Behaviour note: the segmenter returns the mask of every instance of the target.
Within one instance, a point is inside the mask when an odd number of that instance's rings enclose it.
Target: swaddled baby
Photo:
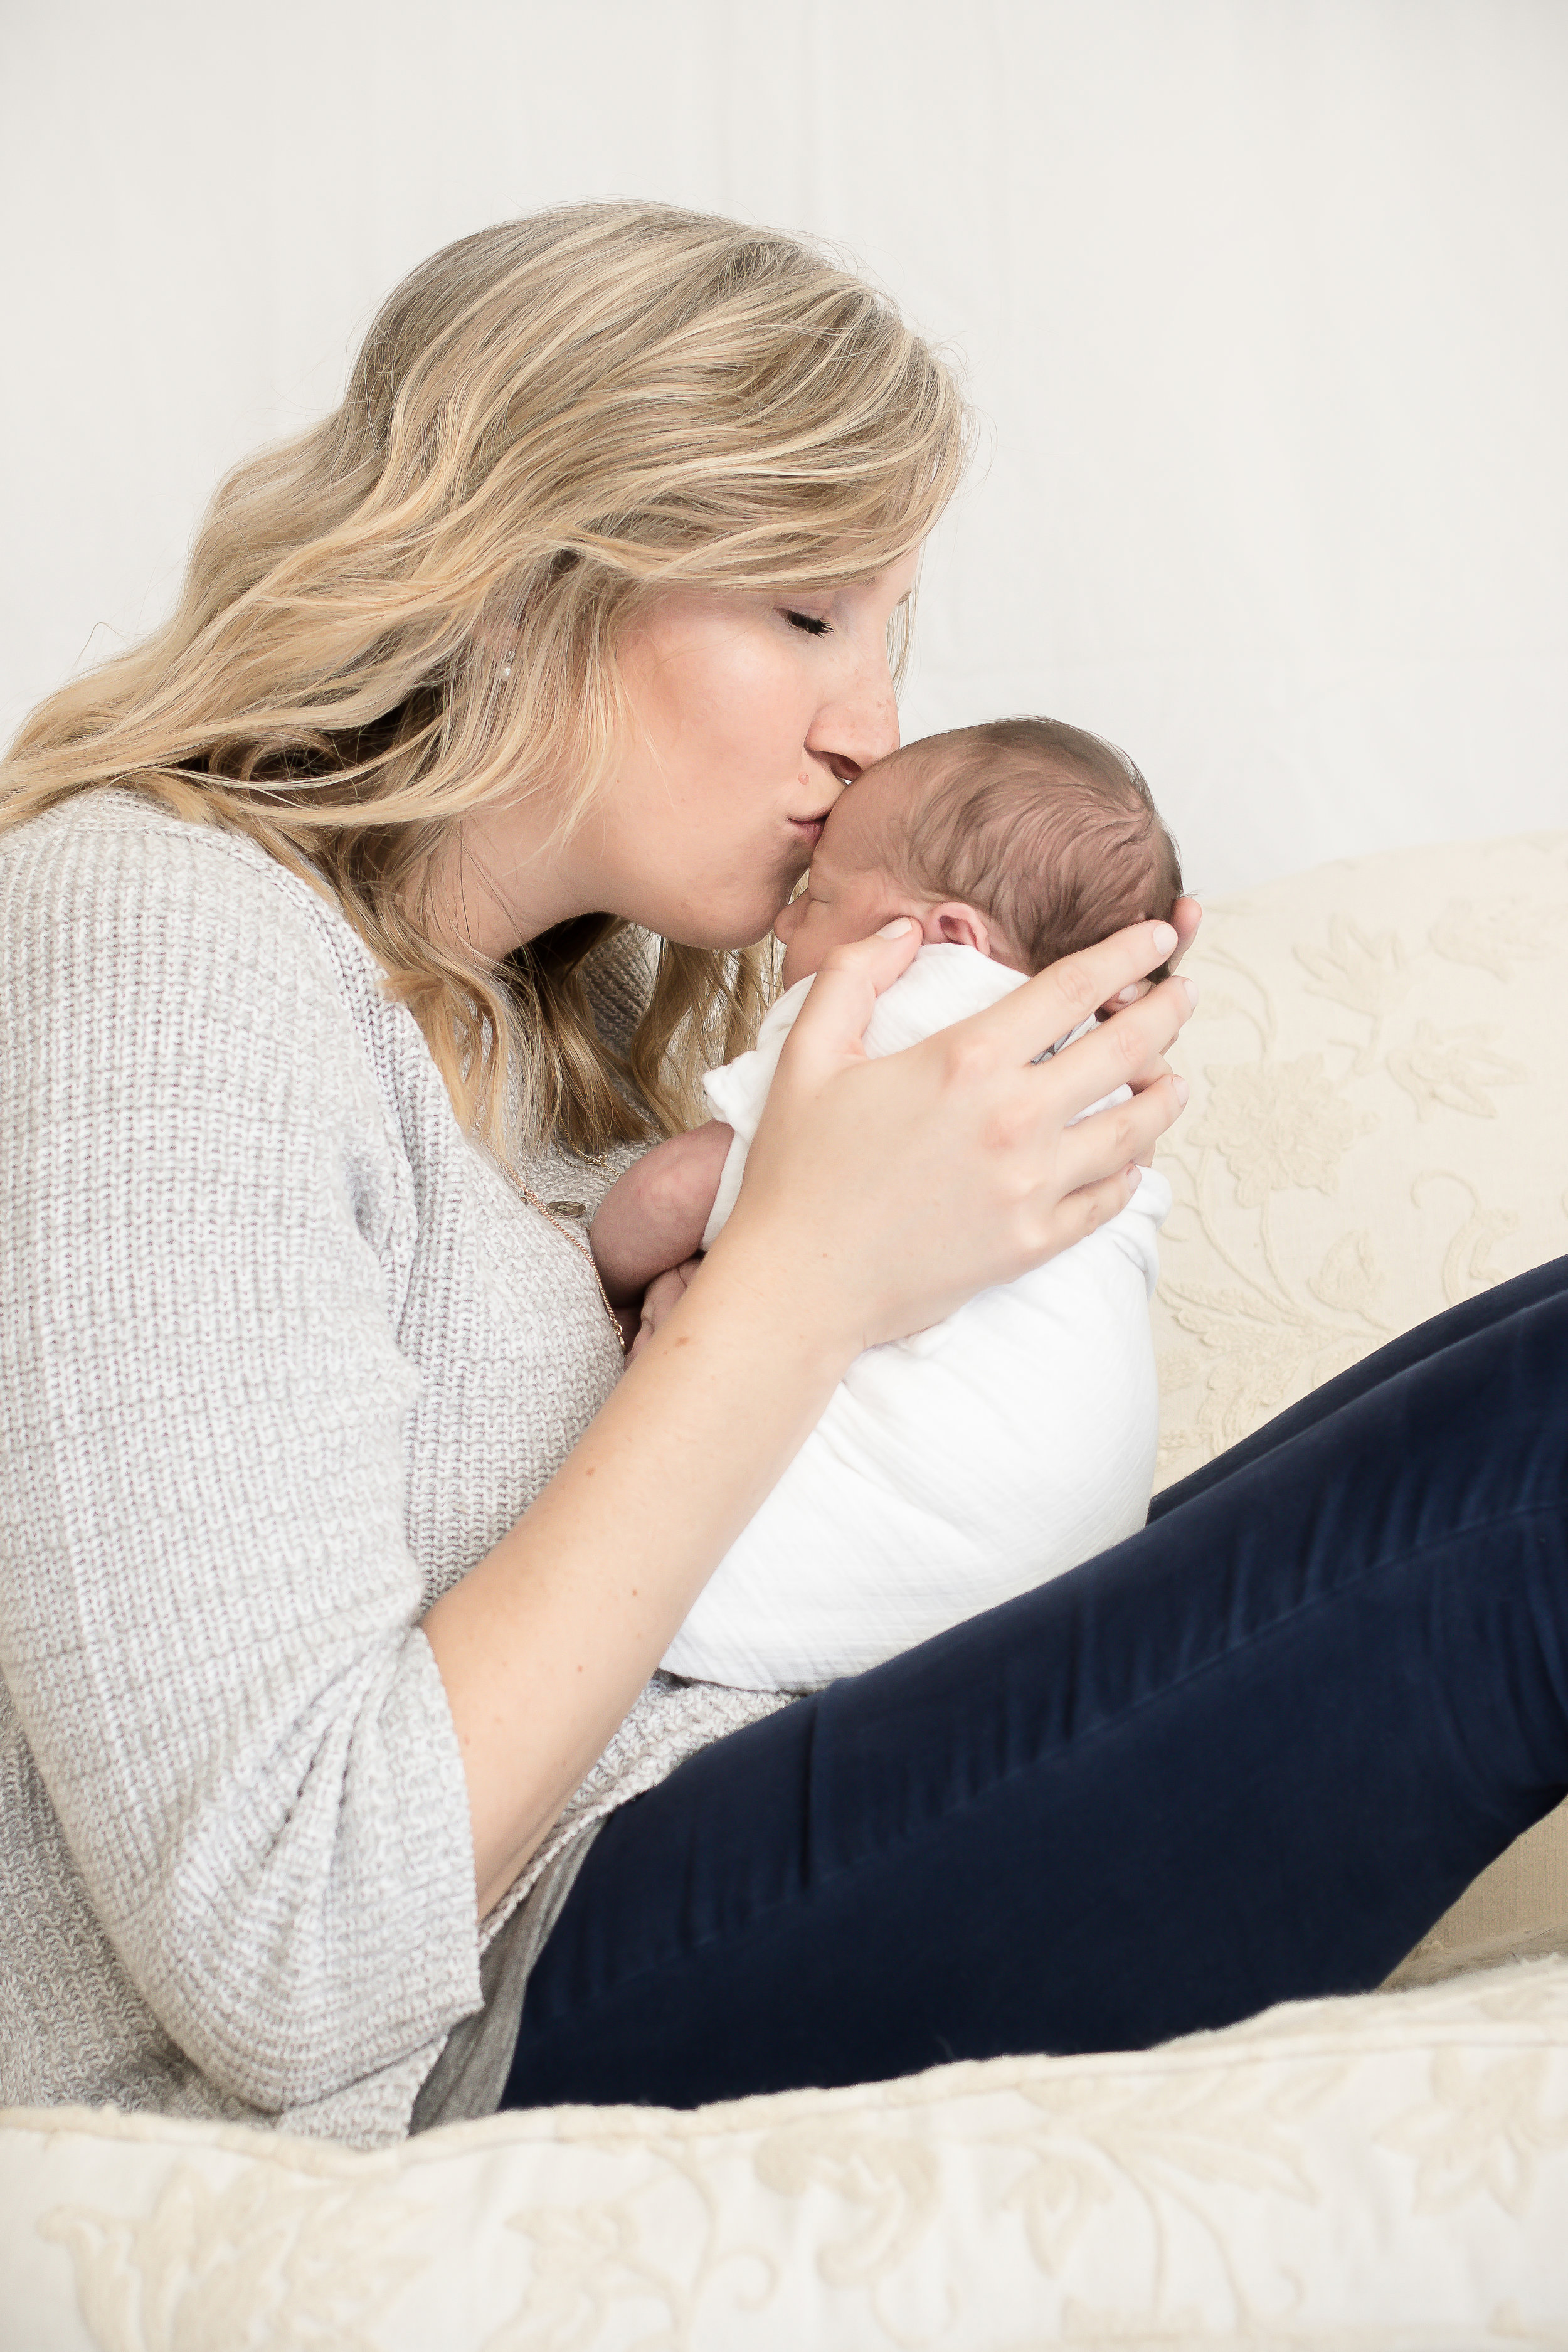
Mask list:
[[[1165,1181],[1148,1171],[1119,1215],[1033,1273],[980,1294],[933,1328],[859,1355],[798,1454],[702,1591],[662,1662],[671,1673],[752,1688],[805,1689],[871,1665],[1093,1555],[1144,1523],[1157,1445],[1157,1395],[1147,1303],[1157,1276],[1156,1234],[1171,1203]],[[1050,962],[1141,919],[1168,917],[1181,887],[1176,851],[1132,762],[1100,740],[1055,721],[1021,718],[919,740],[864,772],[830,811],[805,887],[778,918],[784,991],[762,1024],[756,1047],[704,1079],[714,1122],[656,1148],[607,1193],[590,1234],[612,1297],[710,1244],[730,1213],[784,1041],[827,950],[905,913],[921,921],[925,940],[907,971],[879,996],[864,1041],[871,1056],[899,1050],[995,1002]]]

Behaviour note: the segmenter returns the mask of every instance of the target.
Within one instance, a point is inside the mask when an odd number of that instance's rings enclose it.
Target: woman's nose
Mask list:
[[[842,778],[853,779],[900,747],[900,729],[896,698],[885,655],[868,660],[846,684],[846,690],[823,710],[806,739],[806,748]]]

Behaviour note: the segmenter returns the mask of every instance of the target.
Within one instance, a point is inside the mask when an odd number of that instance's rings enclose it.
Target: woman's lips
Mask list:
[[[825,814],[816,817],[787,820],[792,832],[806,847],[814,847],[823,833],[825,823]]]

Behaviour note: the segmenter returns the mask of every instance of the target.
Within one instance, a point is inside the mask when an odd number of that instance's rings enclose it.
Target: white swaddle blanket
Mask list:
[[[1142,1526],[1150,1499],[1157,1434],[1157,1390],[1147,1303],[1157,1277],[1157,1232],[1171,1205],[1165,1180],[1147,1170],[1131,1203],[1105,1226],[1027,1276],[982,1293],[929,1331],[866,1351],[854,1361],[803,1447],[702,1591],[662,1662],[671,1673],[745,1688],[807,1689],[874,1664],[1092,1556]],[[924,946],[909,970],[879,997],[865,1036],[869,1055],[896,1052],[997,1001],[1025,977],[962,945]],[[790,988],[763,1020],[756,1048],[704,1078],[710,1110],[736,1130],[702,1245],[709,1246],[730,1213],[781,1050],[812,982]]]

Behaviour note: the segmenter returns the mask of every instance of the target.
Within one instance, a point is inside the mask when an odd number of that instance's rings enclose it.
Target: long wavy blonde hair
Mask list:
[[[767,992],[766,956],[661,943],[647,1008],[623,1058],[595,1028],[582,966],[616,925],[592,916],[549,931],[499,966],[438,940],[429,915],[431,878],[456,824],[479,804],[531,792],[552,793],[564,832],[603,784],[626,719],[616,653],[629,617],[661,587],[814,588],[870,576],[920,543],[956,485],[967,450],[967,413],[951,372],[881,294],[790,236],[655,205],[621,203],[565,206],[484,230],[438,252],[394,291],[369,331],[341,407],[302,436],[246,460],[223,481],[199,530],[176,608],[164,627],[37,707],[0,766],[0,827],[86,790],[115,783],[153,795],[183,818],[235,828],[331,891],[416,1018],[463,1119],[510,1150],[552,1132],[582,1153],[649,1130],[685,1122],[700,1068],[748,1043]]]

